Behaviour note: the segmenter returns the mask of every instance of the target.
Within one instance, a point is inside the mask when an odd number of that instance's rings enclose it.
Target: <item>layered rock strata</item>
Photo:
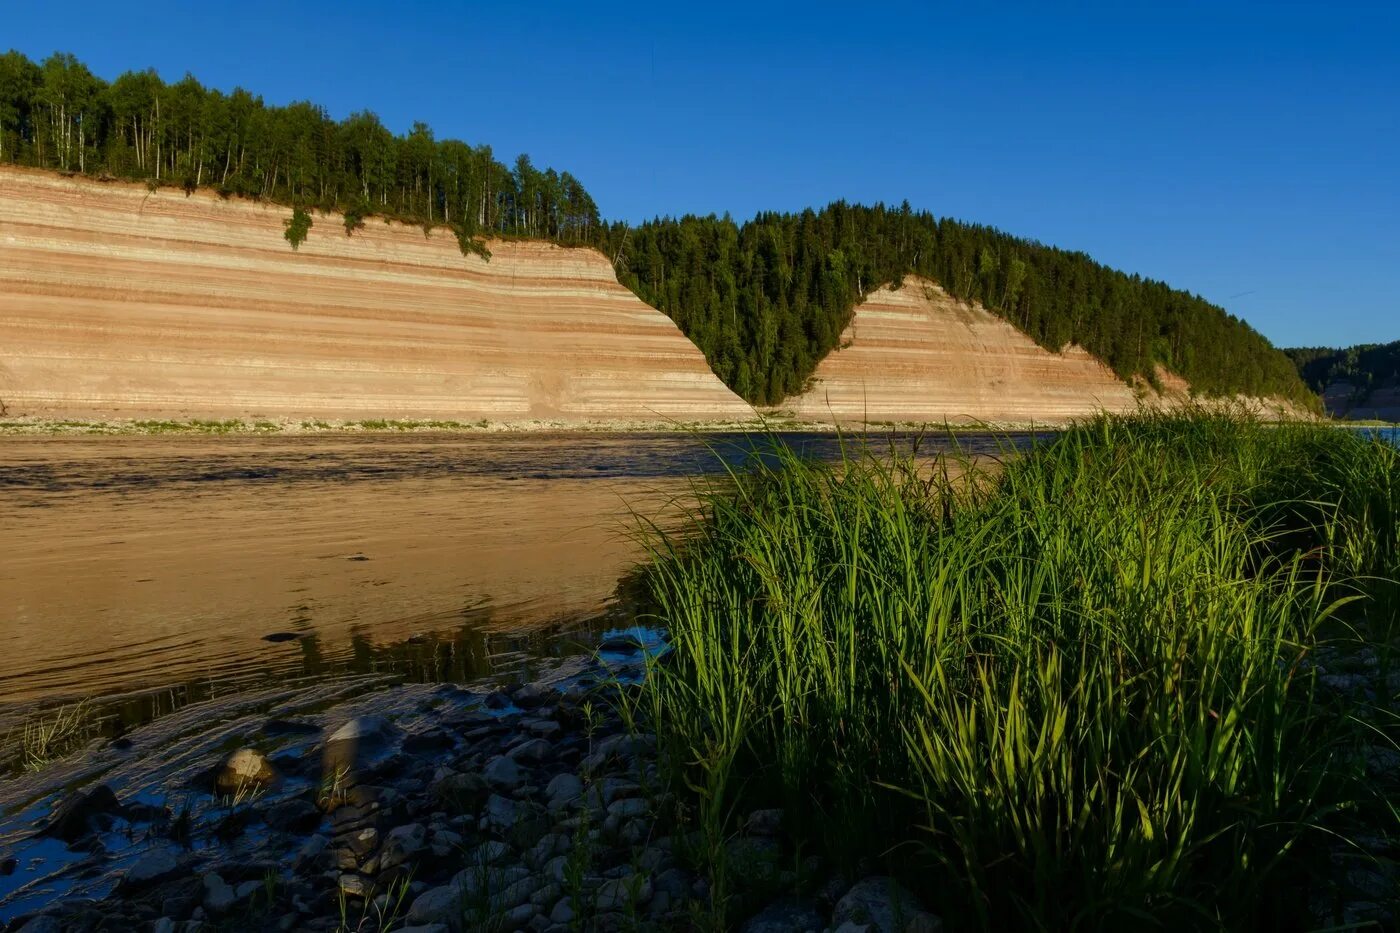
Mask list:
[[[1137,406],[1137,393],[1096,358],[1074,345],[1057,354],[1041,347],[1008,322],[978,306],[957,301],[932,281],[910,276],[899,289],[881,288],[856,309],[839,345],[818,367],[809,390],[780,406],[802,420],[839,423],[1041,422],[1058,422],[1102,410],[1123,411]]]
[[[0,169],[0,399],[11,416],[104,417],[430,418],[511,422],[720,421],[749,419],[753,411],[714,376],[701,354],[670,320],[617,283],[610,264],[599,252],[531,242],[490,242],[491,260],[462,255],[454,236],[372,218],[348,237],[339,215],[316,215],[309,236],[295,252],[283,237],[288,208],[214,196],[13,169]]]

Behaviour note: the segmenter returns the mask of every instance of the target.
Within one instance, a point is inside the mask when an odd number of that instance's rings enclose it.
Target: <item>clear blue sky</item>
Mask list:
[[[455,3],[438,0],[120,4],[104,0],[0,0],[0,43],[39,58],[54,50],[72,51],[104,77],[151,65],[172,81],[187,71],[224,90],[239,84],[277,103],[310,98],[339,116],[368,107],[398,131],[424,119],[440,136],[489,143],[506,159],[520,152],[581,177],[607,217],[638,220],[657,214],[796,209],[838,199],[901,202],[1085,252],[1104,262],[1200,293],[1245,318],[1278,344],[1339,344],[1400,339],[1400,5],[1393,3],[1202,3],[890,4]]]

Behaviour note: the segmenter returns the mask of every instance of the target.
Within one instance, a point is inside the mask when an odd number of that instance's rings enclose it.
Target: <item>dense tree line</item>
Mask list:
[[[1202,394],[1276,395],[1313,403],[1291,362],[1245,323],[1194,295],[1101,266],[1085,256],[902,207],[831,205],[819,212],[762,214],[741,226],[726,216],[659,219],[634,228],[622,223],[602,224],[591,196],[570,173],[537,169],[524,154],[508,167],[488,147],[438,139],[424,123],[396,136],[367,110],[337,121],[312,102],[273,107],[241,88],[228,93],[204,87],[192,75],[168,84],[153,71],[131,71],[105,82],[70,55],[56,53],[39,64],[13,50],[0,58],[0,162],[185,187],[211,186],[224,195],[267,199],[294,206],[286,237],[294,247],[306,237],[312,208],[341,211],[349,234],[371,214],[455,229],[464,250],[482,251],[478,237],[512,235],[597,246],[613,258],[621,281],[671,317],[703,351],[717,374],[744,398],[767,405],[801,391],[817,364],[838,342],[856,304],[873,290],[913,272],[932,278],[961,300],[981,302],[1053,351],[1078,342],[1124,378],[1155,379],[1158,363],[1185,378]]]
[[[489,146],[473,146],[454,139],[438,140],[428,126],[417,122],[408,134],[395,135],[367,110],[336,122],[322,107],[305,101],[274,107],[242,88],[228,93],[204,87],[192,76],[167,84],[153,70],[128,72],[107,83],[70,55],[57,53],[37,64],[15,50],[0,57],[0,162],[197,188],[210,185],[222,193],[345,212],[349,231],[372,213],[424,224],[452,226],[463,238],[497,233],[585,243],[597,237],[598,209],[581,183],[567,172],[537,169],[524,154],[510,168],[496,159]]]
[[[801,391],[818,362],[836,346],[856,304],[873,290],[913,272],[934,279],[958,299],[985,304],[1051,351],[1075,342],[1106,362],[1121,378],[1155,381],[1157,363],[1186,379],[1203,395],[1276,395],[1315,405],[1289,360],[1249,325],[1199,297],[1102,266],[1086,256],[1014,237],[991,228],[942,219],[909,208],[865,207],[836,202],[821,210],[792,214],[764,213],[743,224],[714,216],[656,220],[630,230],[610,229],[609,236],[621,279],[646,300],[667,312],[704,352],[718,375],[747,400],[770,404]]]
[[[1364,404],[1373,389],[1400,381],[1400,340],[1387,344],[1364,344],[1342,349],[1317,347],[1287,349],[1283,351],[1293,360],[1303,380],[1313,391],[1321,393],[1330,383],[1345,382],[1353,386],[1357,401]]]

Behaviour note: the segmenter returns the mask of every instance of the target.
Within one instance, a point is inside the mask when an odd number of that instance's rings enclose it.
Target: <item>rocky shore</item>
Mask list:
[[[269,719],[242,745],[200,771],[189,790],[196,802],[153,804],[147,794],[122,795],[103,784],[76,790],[51,809],[37,835],[78,855],[63,882],[44,880],[53,897],[42,909],[10,918],[6,931],[152,930],[161,933],[223,930],[502,931],[705,929],[718,922],[697,836],[675,831],[675,802],[659,784],[654,737],[628,730],[617,699],[645,665],[641,644],[613,640],[596,658],[548,681],[466,690],[453,686],[396,686],[314,716]],[[783,831],[783,812],[769,809],[748,815],[743,833],[726,842],[727,876],[741,881],[725,900],[746,906],[744,929],[757,933],[809,930],[932,931],[942,927],[916,896],[885,876],[851,878],[827,871],[818,857],[799,858]],[[0,869],[14,880],[27,869],[11,858]]]
[[[193,931],[591,931],[736,928],[748,932],[912,933],[941,930],[944,923],[927,908],[930,891],[911,891],[876,871],[846,876],[786,838],[782,810],[758,810],[741,819],[742,831],[722,843],[726,890],[714,891],[715,853],[683,825],[684,810],[661,782],[654,737],[629,727],[626,700],[644,670],[646,646],[632,639],[612,639],[591,659],[571,661],[539,679],[508,685],[395,685],[372,690],[313,714],[269,717],[229,751],[187,772],[181,800],[90,783],[61,799],[35,824],[35,841],[69,857],[66,870],[25,883],[29,864],[0,850],[0,907],[25,901],[43,906],[10,915],[0,930],[33,933],[112,930]],[[1399,878],[1396,840],[1379,831],[1338,842],[1311,886],[1310,907],[1316,924],[1391,930]],[[1325,698],[1375,709],[1392,684],[1379,677],[1373,652],[1320,655],[1316,661]],[[1400,753],[1378,746],[1363,750],[1364,766],[1379,791],[1399,789]]]

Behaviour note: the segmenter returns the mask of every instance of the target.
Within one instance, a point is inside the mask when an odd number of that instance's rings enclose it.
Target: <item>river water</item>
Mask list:
[[[744,435],[363,434],[290,436],[12,437],[0,439],[0,520],[5,550],[0,576],[0,737],[42,708],[102,697],[103,732],[108,736],[182,706],[261,684],[390,671],[418,680],[466,681],[569,652],[621,615],[619,582],[644,554],[636,534],[640,518],[671,528],[684,521],[696,480],[721,477],[770,442]],[[830,435],[785,435],[783,441],[814,457],[839,458],[843,441]],[[957,441],[970,454],[996,452],[1006,440],[966,434]],[[947,437],[918,439],[925,451],[949,446]]]

